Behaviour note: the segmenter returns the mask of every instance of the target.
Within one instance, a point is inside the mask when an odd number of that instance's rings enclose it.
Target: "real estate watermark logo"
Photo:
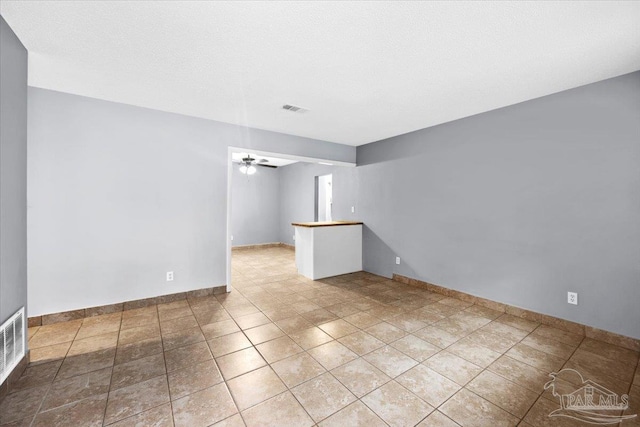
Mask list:
[[[637,414],[623,416],[621,412],[629,408],[629,396],[625,394],[620,396],[614,392],[590,380],[585,380],[577,370],[566,368],[548,375],[553,378],[545,384],[544,389],[550,389],[554,397],[559,398],[560,408],[551,412],[548,417],[567,417],[587,423],[600,425],[617,424],[624,420],[635,418]],[[559,391],[568,391],[563,394]],[[562,386],[559,385],[562,380]],[[563,381],[566,377],[567,381]]]

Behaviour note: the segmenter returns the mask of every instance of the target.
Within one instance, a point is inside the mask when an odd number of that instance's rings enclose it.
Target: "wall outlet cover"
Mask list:
[[[166,280],[169,281],[173,281],[174,279],[174,275],[173,271],[171,271],[166,273]]]
[[[400,257],[396,257],[396,260],[395,262],[398,266],[400,263]]]
[[[578,305],[578,294],[575,292],[568,292],[567,295],[567,302],[570,304],[574,305]]]

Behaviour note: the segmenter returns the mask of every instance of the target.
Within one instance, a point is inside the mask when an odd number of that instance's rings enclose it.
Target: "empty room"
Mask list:
[[[307,426],[562,427],[605,425],[640,427],[640,1],[34,1],[0,0],[0,426],[303,427]]]

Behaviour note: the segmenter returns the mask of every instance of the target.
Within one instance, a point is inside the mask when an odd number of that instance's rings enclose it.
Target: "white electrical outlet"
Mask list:
[[[169,281],[173,281],[174,279],[174,272],[172,271],[170,271],[166,273],[166,280]]]
[[[293,236],[293,240],[294,242],[296,237],[294,234]]]
[[[233,241],[234,239],[233,235],[231,235],[230,240]]]
[[[353,205],[351,208],[351,213],[355,213],[355,208]]]
[[[569,304],[578,305],[578,294],[575,292],[568,292],[567,295],[567,301]]]
[[[400,263],[400,257],[396,257],[396,264],[399,265]]]

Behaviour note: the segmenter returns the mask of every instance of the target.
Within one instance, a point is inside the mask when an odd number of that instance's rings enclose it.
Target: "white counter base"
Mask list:
[[[362,225],[341,225],[337,226],[308,227],[295,226],[295,252],[296,264],[299,274],[314,280],[355,272],[362,271]]]

